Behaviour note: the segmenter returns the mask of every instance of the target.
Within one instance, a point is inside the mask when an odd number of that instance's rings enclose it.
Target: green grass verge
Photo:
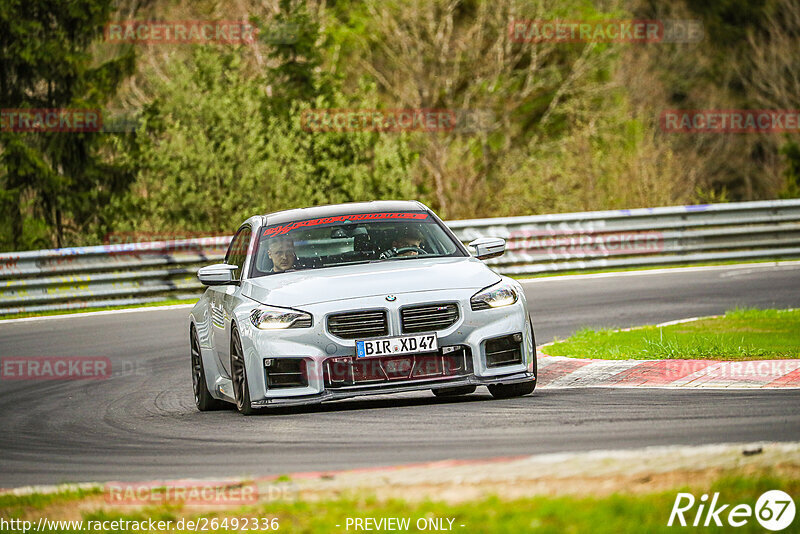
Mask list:
[[[614,268],[583,270],[574,270],[553,272],[549,272],[527,275],[508,275],[513,278],[519,280],[586,274],[597,274],[619,272],[645,271],[678,268],[735,265],[744,265],[755,264],[796,262],[796,259],[763,259],[746,261],[736,260],[713,262],[687,263],[681,263],[669,265],[657,265],[622,268],[618,267]]]
[[[496,497],[454,505],[436,502],[412,504],[401,501],[380,502],[371,498],[347,498],[316,502],[275,502],[233,511],[193,514],[175,507],[160,506],[132,513],[114,510],[84,513],[82,519],[95,521],[114,520],[140,521],[149,519],[177,521],[182,518],[189,519],[205,518],[212,525],[211,519],[256,517],[261,518],[277,518],[280,532],[324,533],[345,531],[347,518],[410,518],[409,532],[419,532],[416,523],[419,518],[443,519],[445,526],[453,518],[453,531],[468,533],[502,533],[517,534],[527,532],[558,533],[568,532],[617,533],[665,532],[720,532],[732,529],[725,522],[732,505],[746,504],[753,508],[759,496],[766,491],[778,489],[796,497],[800,492],[800,480],[763,473],[752,477],[734,476],[721,476],[708,488],[683,488],[657,493],[639,495],[617,494],[605,497],[535,497],[505,501]],[[700,494],[720,492],[718,505],[731,504],[721,516],[724,527],[668,527],[667,523],[678,491],[692,492],[699,501]],[[746,525],[734,530],[747,533],[764,531],[754,517],[750,517]],[[22,504],[9,509],[7,501],[0,511],[4,518],[19,517],[17,511]],[[697,511],[697,503],[685,516],[691,525]],[[227,528],[208,529],[217,532],[234,532],[229,523]],[[75,532],[67,528],[49,530],[58,533]],[[130,532],[125,530],[109,530],[108,532]]]
[[[800,310],[771,310],[737,309],[726,313],[723,317],[706,319],[664,327],[648,326],[626,331],[582,329],[566,340],[557,342],[545,348],[544,352],[550,355],[583,358],[616,359],[708,359],[743,360],[800,358]]]
[[[19,496],[8,494],[4,495],[0,495],[0,517],[10,518],[11,517],[19,517],[26,513],[41,510],[48,506],[69,503],[75,501],[79,501],[89,496],[98,495],[102,493],[102,488],[96,488],[92,489],[72,489],[50,493],[34,493]]]
[[[172,299],[155,302],[119,306],[91,307],[77,309],[36,312],[17,314],[0,315],[0,321],[8,319],[15,319],[31,317],[51,316],[60,315],[67,315],[90,312],[128,309],[144,307],[157,307],[181,304],[192,304],[196,303],[198,299],[189,299],[181,300]]]

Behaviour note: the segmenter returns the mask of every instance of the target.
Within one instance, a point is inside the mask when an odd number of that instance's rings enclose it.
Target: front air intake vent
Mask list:
[[[306,361],[301,358],[266,358],[264,364],[267,389],[299,387],[308,387],[307,366]]]
[[[521,364],[523,360],[521,343],[522,335],[518,333],[501,337],[490,339],[485,342],[486,364],[488,368],[492,368],[504,366]]]

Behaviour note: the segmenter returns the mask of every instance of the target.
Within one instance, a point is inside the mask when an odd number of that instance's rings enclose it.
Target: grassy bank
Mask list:
[[[708,359],[743,360],[800,358],[800,310],[770,310],[739,309],[727,312],[723,317],[709,318],[663,327],[647,326],[626,331],[582,329],[566,340],[557,342],[543,350],[550,355],[583,358],[618,359]]]
[[[800,495],[800,481],[795,478],[781,477],[765,471],[751,476],[720,476],[707,488],[676,488],[671,491],[639,495],[617,494],[606,497],[535,497],[513,500],[504,500],[496,497],[475,501],[451,504],[430,501],[414,504],[396,500],[382,501],[366,497],[351,497],[321,501],[276,502],[221,512],[192,513],[177,506],[159,506],[132,512],[113,510],[97,510],[80,513],[83,520],[99,521],[120,519],[134,521],[153,519],[176,521],[180,519],[217,518],[221,526],[223,519],[251,517],[276,518],[280,532],[298,532],[313,533],[346,532],[347,518],[409,518],[409,532],[422,531],[416,527],[417,520],[442,520],[445,527],[452,523],[452,531],[461,532],[511,533],[532,532],[584,532],[603,533],[638,532],[674,532],[667,524],[678,491],[688,491],[698,497],[703,493],[720,492],[719,502],[754,506],[759,496],[767,490],[780,489],[792,495]],[[5,518],[20,517],[36,520],[55,503],[63,507],[86,508],[80,501],[87,496],[74,492],[63,498],[50,496],[0,497],[0,515]],[[752,516],[738,532],[761,532],[762,528]],[[719,532],[723,528],[680,528],[685,531]],[[695,507],[686,516],[690,522],[694,519]],[[72,532],[68,529],[53,529],[52,532]],[[74,512],[68,515],[73,519],[79,518]],[[54,513],[47,519],[59,519]],[[232,531],[220,528],[215,531]]]

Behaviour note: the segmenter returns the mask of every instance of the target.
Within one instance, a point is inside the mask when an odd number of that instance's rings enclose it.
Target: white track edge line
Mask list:
[[[639,276],[657,274],[678,274],[690,272],[697,272],[736,269],[754,269],[773,268],[785,266],[800,266],[800,261],[792,261],[748,263],[740,264],[687,267],[679,267],[652,269],[632,271],[617,271],[598,273],[546,276],[516,279],[520,283],[540,283],[548,281],[563,280],[573,280],[616,277],[627,276]]]
[[[135,308],[129,308],[114,310],[106,310],[90,312],[82,312],[42,316],[0,320],[0,326],[5,324],[57,319],[79,318],[95,316],[109,315],[121,313],[133,313],[149,311],[156,311],[182,309],[192,308],[195,304],[180,304],[161,306],[146,306]]]

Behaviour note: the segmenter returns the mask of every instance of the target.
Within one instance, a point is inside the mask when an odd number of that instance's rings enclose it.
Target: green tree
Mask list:
[[[127,154],[128,164],[138,169],[136,180],[127,198],[111,204],[110,212],[116,213],[116,230],[150,232],[231,232],[242,220],[256,213],[320,204],[362,200],[416,197],[408,171],[414,160],[405,135],[383,135],[372,132],[316,133],[303,129],[302,113],[310,108],[376,107],[375,87],[363,87],[355,103],[330,84],[311,101],[304,98],[271,97],[267,89],[274,81],[274,70],[262,76],[248,75],[239,50],[216,47],[195,47],[188,61],[171,65],[171,69],[155,88],[157,96],[146,108],[144,128],[136,133],[136,150]],[[312,94],[315,86],[304,86],[297,94]]]
[[[90,48],[100,35],[112,12],[113,0],[6,0],[0,4],[0,104],[5,109],[101,109],[114,94],[123,79],[135,70],[132,48],[107,61],[97,64],[93,59]],[[103,134],[88,132],[51,132],[21,133],[4,129],[0,134],[0,192],[0,212],[9,223],[0,243],[3,248],[19,249],[34,246],[62,246],[68,233],[84,232],[90,224],[96,223],[96,208],[124,190],[131,177],[130,173],[107,159],[103,152],[108,140]],[[40,230],[40,235],[31,235],[31,228]]]
[[[790,139],[782,148],[781,153],[786,157],[786,170],[784,171],[785,185],[780,194],[781,198],[800,198],[800,144]]]
[[[331,88],[336,82],[332,74],[326,72],[321,69],[323,63],[324,37],[320,32],[320,24],[310,17],[304,0],[280,0],[280,11],[271,24],[281,27],[293,28],[293,38],[271,43],[269,55],[277,65],[268,69],[270,82],[281,89],[272,96],[270,103],[272,112],[289,111],[288,103],[294,100],[312,100],[317,96]]]

